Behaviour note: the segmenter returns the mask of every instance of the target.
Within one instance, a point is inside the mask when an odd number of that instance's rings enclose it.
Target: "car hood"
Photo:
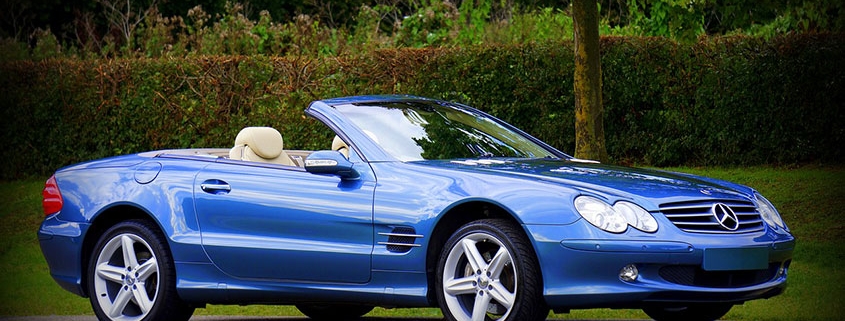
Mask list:
[[[471,172],[520,178],[557,184],[576,189],[582,192],[599,194],[609,198],[626,198],[636,200],[647,200],[656,206],[665,203],[707,199],[736,199],[747,200],[751,199],[753,191],[747,187],[725,181],[687,174],[656,170],[633,168],[569,160],[545,159],[465,159],[446,161],[425,161],[417,163],[466,172]]]

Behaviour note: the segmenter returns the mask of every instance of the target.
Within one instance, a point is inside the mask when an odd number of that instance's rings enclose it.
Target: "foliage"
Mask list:
[[[616,39],[630,44],[609,46],[603,58],[606,100],[625,101],[629,109],[608,108],[607,126],[610,154],[654,164],[680,164],[695,159],[702,164],[713,163],[732,164],[797,162],[824,159],[835,161],[841,158],[841,149],[828,144],[838,140],[841,131],[836,124],[844,119],[835,110],[843,107],[836,87],[843,82],[843,70],[832,63],[839,63],[843,49],[841,35],[831,37],[809,36],[778,38],[767,41],[757,38],[723,38],[686,46],[663,40]],[[627,56],[623,61],[607,58]]]
[[[660,1],[628,0],[629,17],[631,18],[630,24],[635,30],[640,30],[641,34],[662,36],[685,41],[692,41],[704,32],[704,21],[703,6],[706,0],[666,0]]]
[[[54,57],[59,56],[61,52],[61,46],[58,42],[57,38],[48,30],[37,29],[32,36],[35,40],[35,45],[32,50],[32,58],[37,59],[48,59]]]
[[[146,57],[236,54],[278,56],[306,54],[324,56],[336,56],[385,48],[449,47],[479,45],[513,45],[530,42],[558,41],[572,39],[573,32],[570,0],[560,2],[529,0],[356,0],[343,2],[290,0],[285,1],[253,0],[240,3],[229,0],[198,0],[192,8],[181,2],[148,0],[126,2],[126,0],[86,0],[48,5],[52,0],[31,4],[17,0],[0,4],[0,10],[7,20],[0,20],[0,39],[5,43],[18,42],[26,54],[12,46],[13,54],[0,55],[0,59],[44,59],[45,51],[37,52],[37,39],[45,39],[44,29],[51,33],[61,49],[50,51],[51,58]],[[599,0],[601,33],[605,35],[659,36],[690,44],[703,36],[748,35],[768,38],[793,33],[845,32],[845,4],[837,0],[803,0],[795,1],[763,0],[751,2],[744,0]],[[74,15],[47,23],[35,18],[48,7],[52,9],[43,16],[56,15],[54,6]],[[116,10],[131,2],[128,12]]]
[[[466,44],[481,44],[481,35],[483,34],[484,26],[490,18],[491,12],[493,8],[493,4],[491,0],[482,0],[474,1],[472,0],[462,1],[459,9],[460,15],[460,22],[464,25],[459,35],[459,42]]]
[[[503,39],[493,42],[510,43],[521,43],[533,41],[550,41],[571,40],[573,36],[573,18],[561,9],[548,8],[544,8],[536,12],[519,14],[515,15],[507,25],[507,30],[503,32],[505,36],[517,36],[513,39]]]
[[[15,41],[11,38],[0,38],[0,62],[7,61],[26,60],[30,55],[29,49],[25,44]]]
[[[796,6],[788,7],[785,15],[781,16],[785,19],[789,21],[790,29],[804,31],[827,30],[836,30],[841,31],[845,30],[845,3],[837,0],[807,0],[803,1],[798,1]]]
[[[331,136],[318,123],[300,114],[311,100],[358,94],[407,93],[462,102],[478,107],[523,129],[568,153],[574,147],[573,76],[572,42],[546,42],[521,45],[430,49],[382,49],[366,55],[335,57],[200,56],[127,59],[21,61],[0,64],[0,105],[7,106],[0,111],[1,139],[10,146],[1,153],[6,165],[0,171],[0,178],[48,173],[63,165],[118,154],[165,148],[228,147],[239,129],[248,125],[274,126],[286,133],[298,133],[285,141],[290,148],[321,149]],[[770,39],[742,37],[716,38],[686,45],[663,38],[603,38],[601,43],[606,142],[612,162],[658,165],[718,165],[783,164],[807,162],[842,162],[845,142],[843,84],[845,80],[845,35],[795,35]],[[38,152],[20,153],[20,148]]]
[[[405,17],[398,28],[396,35],[396,42],[399,47],[417,47],[440,46],[451,42],[451,39],[455,38],[455,21],[458,14],[457,10],[451,3],[444,1],[432,0],[426,5],[422,6],[413,14]]]

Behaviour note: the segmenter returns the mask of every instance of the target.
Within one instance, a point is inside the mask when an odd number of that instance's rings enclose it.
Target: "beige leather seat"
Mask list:
[[[229,159],[278,164],[293,166],[297,166],[283,149],[283,140],[281,135],[276,129],[269,127],[248,127],[241,130],[236,138],[234,146],[229,153]]]
[[[341,139],[336,135],[333,140],[332,143],[332,150],[335,150],[341,152],[348,160],[349,156],[349,146]]]

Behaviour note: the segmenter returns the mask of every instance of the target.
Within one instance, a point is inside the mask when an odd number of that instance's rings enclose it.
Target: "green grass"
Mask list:
[[[845,224],[842,220],[845,209],[845,167],[804,166],[795,168],[754,167],[750,168],[675,168],[670,170],[692,173],[728,180],[748,185],[757,189],[777,206],[798,242],[789,277],[789,287],[784,294],[771,299],[753,301],[734,307],[724,319],[737,320],[838,320],[843,314],[842,298],[845,293],[845,278],[843,274],[843,246],[840,241],[845,239]],[[0,316],[92,314],[88,301],[64,291],[52,280],[40,251],[35,233],[42,218],[40,195],[44,180],[25,180],[10,182],[0,182],[0,289]],[[197,315],[300,315],[295,308],[288,306],[224,306],[212,305],[196,311]],[[645,315],[637,310],[596,309],[592,310],[575,310],[568,314],[553,315],[561,319],[646,319]],[[370,316],[423,317],[441,317],[438,309],[379,309],[372,311]]]

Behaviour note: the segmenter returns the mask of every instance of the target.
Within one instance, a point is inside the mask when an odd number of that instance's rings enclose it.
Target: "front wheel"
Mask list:
[[[717,320],[727,314],[733,305],[731,304],[698,304],[682,307],[647,307],[642,310],[650,317],[657,321],[710,321]]]
[[[455,232],[445,244],[439,260],[436,278],[437,299],[445,317],[452,321],[483,321],[488,320],[511,321],[515,320],[526,321],[544,320],[548,314],[549,310],[542,296],[542,278],[536,256],[531,245],[521,229],[510,221],[499,219],[486,219],[468,223]]]
[[[88,267],[87,280],[87,287],[93,309],[99,320],[143,321],[166,320],[181,321],[189,319],[195,309],[183,303],[176,293],[175,284],[175,268],[165,240],[155,226],[143,220],[132,220],[119,223],[108,230],[103,234],[96,245]]]

